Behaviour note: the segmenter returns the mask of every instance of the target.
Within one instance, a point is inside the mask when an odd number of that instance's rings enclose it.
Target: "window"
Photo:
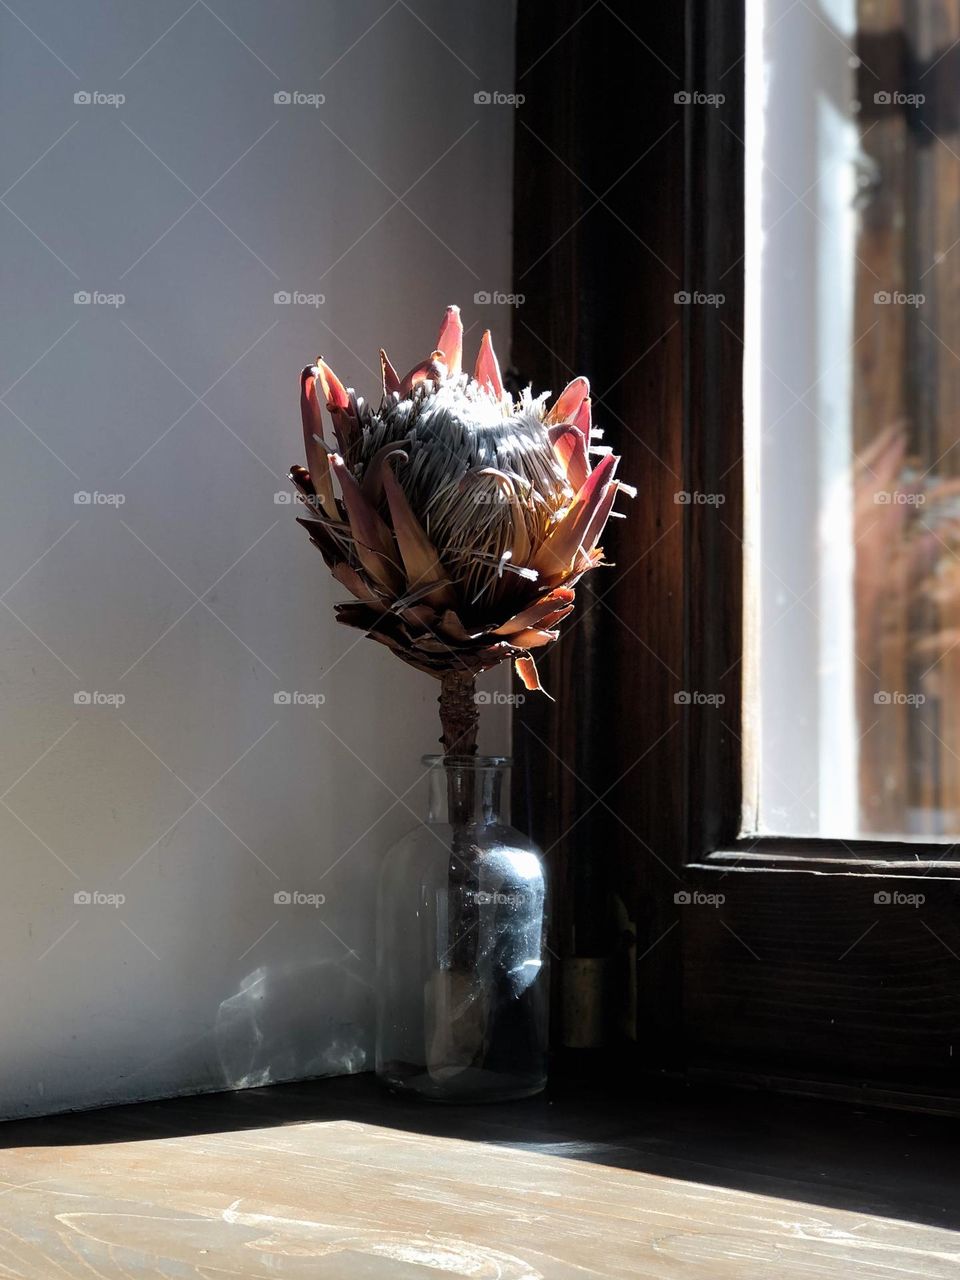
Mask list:
[[[542,675],[557,704],[526,703],[515,718],[515,806],[548,849],[555,892],[552,947],[563,960],[598,956],[607,965],[613,1036],[632,1048],[632,1066],[886,1100],[958,1105],[956,1041],[960,1004],[960,922],[951,784],[960,702],[949,689],[960,625],[950,601],[954,456],[960,345],[950,272],[959,271],[960,141],[954,130],[960,6],[755,0],[652,7],[573,0],[551,12],[520,6],[517,68],[526,103],[517,113],[515,276],[527,297],[515,320],[513,356],[520,379],[546,390],[586,367],[593,377],[594,417],[623,455],[621,471],[641,492],[607,549],[616,566],[582,591],[576,623],[552,650]],[[610,101],[635,102],[630,141],[609,126]],[[925,303],[873,300],[881,292],[926,295]],[[926,115],[901,95],[927,93]],[[678,491],[724,499],[677,503]],[[677,304],[696,293],[721,305]],[[928,573],[909,566],[928,554]]]
[[[752,720],[756,771],[746,792],[747,831],[794,836],[949,841],[960,837],[960,346],[956,301],[960,221],[956,89],[950,85],[960,13],[957,1],[916,8],[833,0],[814,21],[807,6],[784,0],[757,0],[748,7],[746,72],[747,278],[745,343],[748,587],[758,634],[746,698],[759,712]]]

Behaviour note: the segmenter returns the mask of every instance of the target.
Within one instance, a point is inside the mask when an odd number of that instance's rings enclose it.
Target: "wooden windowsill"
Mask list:
[[[929,1280],[957,1275],[960,1216],[952,1173],[960,1123],[942,1118],[854,1109],[838,1104],[645,1083],[626,1097],[591,1085],[559,1082],[543,1099],[486,1108],[435,1108],[382,1095],[368,1075],[24,1121],[0,1125],[0,1275],[10,1277],[258,1277],[363,1278],[465,1277],[504,1280],[584,1280],[589,1277],[800,1278],[923,1275]]]
[[[875,878],[882,876],[934,880],[960,880],[960,860],[956,856],[957,845],[953,844],[934,845],[888,841],[837,841],[833,843],[821,839],[750,837],[731,847],[718,849],[699,861],[686,864],[687,873],[736,873],[779,872],[821,875],[851,875]]]

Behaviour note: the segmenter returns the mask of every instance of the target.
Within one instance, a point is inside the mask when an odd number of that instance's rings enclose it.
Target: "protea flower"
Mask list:
[[[614,478],[618,460],[609,449],[592,444],[590,388],[586,378],[574,378],[550,409],[527,388],[516,402],[505,390],[488,331],[484,333],[472,378],[461,372],[462,326],[458,307],[448,307],[434,352],[401,379],[381,350],[382,397],[376,409],[343,385],[322,358],[301,373],[301,405],[307,467],[293,466],[290,476],[311,511],[300,520],[336,578],[355,598],[336,606],[337,620],[388,646],[407,663],[441,680],[442,742],[447,753],[473,754],[478,720],[473,694],[476,674],[510,658],[527,690],[541,689],[533,654],[558,638],[557,626],[573,609],[574,585],[584,572],[604,562],[599,540],[622,484]],[[321,403],[328,408],[337,447],[324,440]]]

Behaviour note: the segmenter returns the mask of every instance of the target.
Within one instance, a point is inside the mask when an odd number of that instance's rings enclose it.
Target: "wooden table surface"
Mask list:
[[[383,1097],[368,1076],[228,1094],[0,1125],[0,1277],[26,1280],[154,1277],[354,1279],[585,1280],[595,1277],[767,1280],[951,1278],[960,1277],[960,1206],[957,1194],[958,1122],[942,1118],[853,1109],[849,1106],[642,1084],[640,1102],[594,1086],[556,1088],[550,1097],[488,1108],[440,1108]]]

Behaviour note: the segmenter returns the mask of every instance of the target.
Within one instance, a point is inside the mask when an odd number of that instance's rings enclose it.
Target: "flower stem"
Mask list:
[[[480,940],[478,849],[471,839],[472,825],[477,819],[474,770],[457,763],[459,758],[476,756],[479,713],[475,698],[475,675],[465,671],[449,671],[442,677],[439,703],[448,797],[448,820],[451,826],[447,897],[447,951],[435,977],[436,1025],[431,1047],[431,1060],[437,1069],[462,1071],[481,1064],[485,1037],[484,1005],[479,996],[477,969]]]
[[[442,678],[439,702],[442,731],[441,743],[445,756],[472,756],[476,754],[479,714],[475,699],[475,675],[464,671],[449,671]]]

